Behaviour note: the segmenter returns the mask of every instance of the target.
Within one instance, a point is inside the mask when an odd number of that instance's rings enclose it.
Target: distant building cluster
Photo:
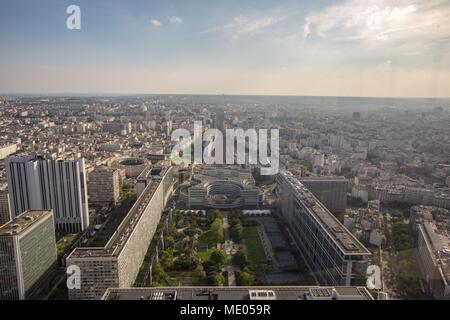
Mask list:
[[[361,199],[366,202],[370,200],[378,200],[383,203],[389,204],[390,203],[407,203],[413,205],[420,205],[435,206],[450,209],[450,194],[448,188],[446,189],[441,188],[429,189],[396,184],[386,185],[388,184],[375,184],[373,181],[371,185],[357,185],[353,187],[352,194],[353,196]]]
[[[384,221],[382,212],[380,212],[380,202],[377,200],[373,200],[368,203],[368,208],[354,209],[348,210],[344,217],[344,225],[349,230],[358,238],[371,245],[380,247],[384,238]]]
[[[405,225],[414,236],[414,260],[421,272],[421,289],[436,299],[449,299],[450,231],[450,134],[448,107],[436,106],[434,101],[386,101],[343,98],[194,96],[166,96],[92,97],[44,97],[16,96],[0,97],[0,129],[2,140],[0,148],[0,299],[25,299],[48,296],[52,281],[64,281],[54,268],[76,265],[82,269],[81,289],[69,289],[69,299],[142,299],[146,300],[223,299],[262,300],[303,299],[310,300],[372,299],[365,287],[367,263],[382,259],[383,284],[392,295],[396,293],[389,280],[396,259],[394,247],[389,248],[384,241],[392,225],[388,207],[412,208],[409,219],[403,212],[394,219],[396,223]],[[176,211],[187,216],[196,213],[206,225],[210,212],[234,213],[242,220],[234,226],[237,230],[254,227],[262,245],[262,261],[271,260],[273,270],[282,269],[280,248],[274,249],[274,243],[282,243],[289,255],[288,283],[303,278],[295,267],[299,258],[319,286],[253,287],[210,287],[132,288],[153,238],[165,241],[156,228],[163,218]],[[170,138],[174,130],[182,128],[194,133],[194,121],[201,122],[204,129],[280,129],[280,172],[274,176],[261,176],[259,165],[173,165],[169,157],[176,142]],[[92,237],[108,233],[105,246],[91,245]],[[114,225],[124,204],[131,204],[119,225]],[[146,273],[152,275],[152,263]],[[202,142],[203,149],[209,150],[207,144]]]

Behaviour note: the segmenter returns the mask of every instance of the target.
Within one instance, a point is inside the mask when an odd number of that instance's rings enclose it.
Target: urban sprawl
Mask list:
[[[303,300],[450,299],[450,111],[448,103],[415,99],[312,98],[222,96],[142,95],[138,96],[87,97],[2,96],[0,103],[0,299],[217,300]],[[171,134],[177,129],[194,130],[194,122],[200,122],[203,129],[279,129],[279,172],[274,175],[260,174],[264,164],[219,164],[173,163],[171,154],[175,144]],[[379,288],[367,288],[369,266],[378,266],[381,284]],[[203,149],[215,152],[208,141],[202,141]]]

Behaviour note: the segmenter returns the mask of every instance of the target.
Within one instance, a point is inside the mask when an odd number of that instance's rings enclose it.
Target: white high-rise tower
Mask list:
[[[85,229],[89,224],[85,167],[83,158],[75,160],[49,160],[36,156],[30,156],[28,157],[11,157],[7,159],[6,164],[11,213],[12,218],[27,210],[48,210],[53,209],[56,230],[67,232],[79,232]]]

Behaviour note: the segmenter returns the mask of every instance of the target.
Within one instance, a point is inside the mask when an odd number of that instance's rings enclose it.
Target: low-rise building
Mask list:
[[[234,208],[239,207],[254,207],[259,205],[259,190],[255,185],[253,178],[249,169],[241,169],[234,167],[215,167],[199,166],[195,171],[192,180],[194,185],[188,189],[188,203],[190,207]]]

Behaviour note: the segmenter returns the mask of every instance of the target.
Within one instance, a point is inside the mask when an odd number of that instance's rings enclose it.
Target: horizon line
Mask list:
[[[356,96],[348,95],[309,95],[301,94],[297,95],[291,94],[250,94],[216,93],[122,93],[100,92],[95,93],[93,92],[60,92],[44,93],[40,92],[18,93],[6,93],[0,92],[0,96],[33,96],[44,97],[42,96],[51,97],[72,97],[76,96],[93,97],[95,96],[100,97],[112,97],[141,96],[215,96],[219,97],[224,96],[251,97],[302,97],[325,98],[357,98],[380,99],[446,99],[444,100],[450,99],[450,96],[438,96],[434,97],[426,96],[362,96],[354,95]]]

